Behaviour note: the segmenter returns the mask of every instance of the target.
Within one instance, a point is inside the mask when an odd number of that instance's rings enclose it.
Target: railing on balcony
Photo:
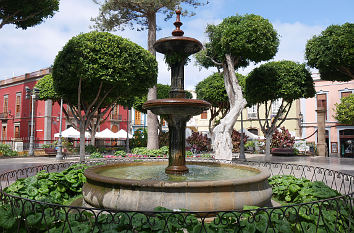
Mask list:
[[[111,120],[121,121],[122,119],[122,115],[114,114],[111,115]]]
[[[3,112],[1,113],[0,114],[0,120],[7,120],[9,117],[9,113],[7,112]]]

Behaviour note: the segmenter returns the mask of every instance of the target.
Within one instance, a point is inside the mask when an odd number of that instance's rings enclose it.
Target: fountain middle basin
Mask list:
[[[152,211],[157,207],[161,206],[170,209],[186,209],[192,211],[215,211],[242,210],[244,205],[265,206],[269,206],[271,198],[272,192],[267,180],[270,174],[267,170],[241,165],[217,163],[213,162],[189,162],[190,173],[183,176],[174,176],[164,174],[165,178],[159,176],[154,173],[147,177],[146,167],[150,167],[152,171],[162,171],[157,166],[166,166],[166,162],[128,162],[116,164],[97,166],[89,168],[84,172],[87,180],[83,187],[84,205],[117,210],[146,211]],[[128,169],[132,168],[135,174],[138,169],[142,170],[143,177],[132,173],[130,177],[126,178],[124,174],[126,171],[120,172],[121,178],[112,177],[110,170]],[[201,170],[209,170],[212,174],[208,174],[207,177],[189,178],[189,176],[194,176],[194,169]],[[238,173],[243,171],[248,174],[245,176]],[[215,177],[213,173],[218,173]]]

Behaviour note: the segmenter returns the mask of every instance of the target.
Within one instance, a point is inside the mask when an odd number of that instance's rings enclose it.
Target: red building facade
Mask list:
[[[26,88],[33,90],[38,80],[51,72],[50,68],[48,68],[0,81],[0,99],[1,143],[12,144],[16,141],[22,141],[23,143],[24,149],[28,149],[31,126],[31,106],[32,102],[31,97],[26,98]],[[54,134],[59,132],[59,126],[60,104],[49,100],[46,101],[34,100],[34,128],[35,148],[41,147],[42,144],[51,143],[54,139]],[[127,130],[127,110],[122,107],[124,106],[118,106],[112,110],[106,121],[100,125],[98,132],[107,128],[115,132],[121,129]],[[62,127],[62,131],[71,126],[69,122],[67,122],[63,114]],[[63,108],[68,108],[64,104]]]

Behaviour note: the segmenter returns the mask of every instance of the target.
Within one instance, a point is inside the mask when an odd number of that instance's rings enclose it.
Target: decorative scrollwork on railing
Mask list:
[[[75,206],[68,206],[27,199],[7,194],[3,189],[19,178],[26,178],[34,175],[42,170],[49,172],[59,172],[77,163],[59,163],[19,169],[0,174],[0,215],[0,231],[7,232],[90,232],[228,232],[354,232],[353,208],[354,198],[353,186],[354,182],[354,177],[350,175],[328,169],[304,165],[247,161],[239,163],[269,170],[272,175],[293,175],[299,178],[304,178],[314,181],[321,181],[342,194],[342,196],[311,202],[274,207],[266,207],[260,208],[252,207],[239,211],[224,211],[202,212],[180,211],[169,211],[161,209],[155,211],[141,212],[113,210]],[[137,161],[166,161],[166,158],[123,158],[119,159],[102,160],[98,159],[86,162],[88,166],[104,163],[123,163]],[[212,159],[204,159],[202,161],[216,162]],[[191,161],[200,161],[192,157]]]

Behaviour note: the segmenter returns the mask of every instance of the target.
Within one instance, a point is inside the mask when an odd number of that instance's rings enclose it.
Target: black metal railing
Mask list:
[[[305,203],[274,207],[245,209],[240,211],[224,211],[202,212],[180,211],[169,211],[162,209],[151,212],[142,212],[111,210],[95,208],[87,208],[79,206],[69,206],[53,204],[14,196],[5,193],[3,189],[18,179],[32,176],[42,170],[50,172],[56,172],[64,170],[75,163],[62,163],[43,165],[6,172],[0,175],[0,200],[2,204],[0,208],[0,232],[49,232],[168,232],[294,232],[354,232],[353,206],[354,190],[354,177],[348,174],[324,168],[302,165],[261,162],[241,162],[245,164],[268,169],[272,175],[292,175],[298,178],[304,178],[314,181],[321,181],[343,195],[337,197]],[[88,161],[88,166],[103,162],[112,163],[130,161],[128,158],[119,159]],[[151,160],[165,160],[163,159],[147,159]]]

